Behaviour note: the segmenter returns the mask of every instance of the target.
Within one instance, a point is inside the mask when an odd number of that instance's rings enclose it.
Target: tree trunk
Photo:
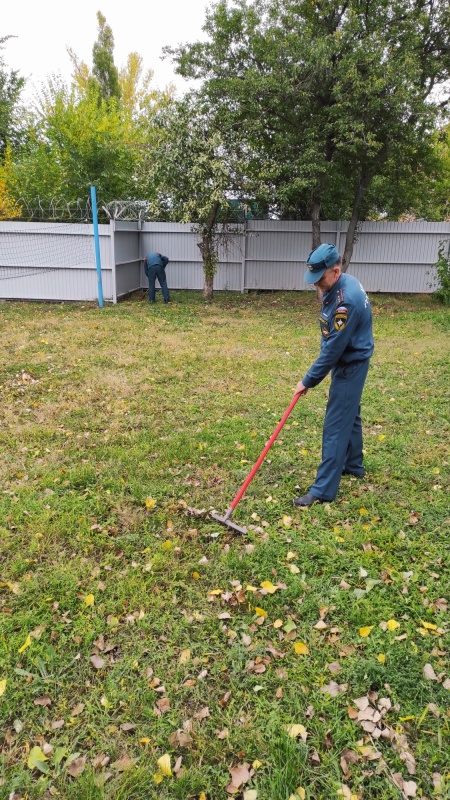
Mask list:
[[[202,239],[198,246],[202,256],[204,277],[203,297],[210,302],[213,298],[213,283],[217,265],[217,254],[215,250],[214,235],[214,231],[221,204],[217,201],[213,205],[210,214],[206,223],[202,228],[201,233]]]
[[[313,196],[312,203],[311,217],[312,225],[312,250],[316,249],[321,243],[320,217],[321,205],[320,200],[315,196]]]
[[[342,272],[346,272],[350,263],[353,251],[362,202],[366,191],[372,179],[371,174],[367,174],[361,176],[358,188],[355,197],[353,205],[352,212],[347,231],[346,236],[344,252],[342,259]]]
[[[321,205],[320,201],[316,195],[313,195],[312,202],[311,216],[312,226],[312,250],[316,249],[321,243],[320,217]],[[323,296],[321,290],[317,287],[315,287],[317,301],[321,304]]]

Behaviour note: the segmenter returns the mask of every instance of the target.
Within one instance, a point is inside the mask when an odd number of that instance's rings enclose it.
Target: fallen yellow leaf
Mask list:
[[[31,638],[29,633],[23,645],[18,649],[18,653],[21,653],[30,646],[31,646]]]
[[[422,620],[420,620],[421,623],[424,628],[430,630],[437,630],[437,626],[434,624],[429,623]]]
[[[367,515],[368,513],[368,511],[364,508],[360,508],[359,512],[361,516],[362,515]]]
[[[300,655],[309,654],[309,649],[307,645],[305,643],[301,642],[295,642],[294,645],[294,650],[297,655]]]
[[[28,768],[31,770],[36,768],[43,772],[47,772],[48,770],[43,763],[48,760],[47,756],[43,752],[39,746],[36,746],[31,749],[27,762]]]
[[[192,574],[192,577],[197,580],[199,580],[201,578],[200,574],[196,571],[195,570]]]
[[[150,497],[147,497],[145,501],[145,505],[147,509],[152,510],[156,505],[156,501],[154,498]]]
[[[297,552],[295,552],[289,551],[286,557],[286,559],[287,561],[297,558]]]
[[[286,515],[285,514],[282,518],[282,523],[285,527],[289,528],[292,524],[292,519],[290,516]]]
[[[261,588],[262,588],[266,590],[269,594],[273,594],[277,591],[278,587],[274,585],[271,581],[264,581],[260,584]]]
[[[7,683],[6,679],[2,679],[1,681],[0,679],[0,696],[2,696],[5,692]]]
[[[378,653],[377,659],[380,663],[384,664],[386,660],[386,658],[385,654],[381,653],[379,655]]]
[[[181,652],[179,662],[181,664],[187,663],[190,659],[191,657],[191,653],[189,649],[186,649]]]
[[[163,544],[162,546],[164,550],[170,550],[172,546],[172,544],[171,540],[166,540]]]
[[[297,738],[299,735],[305,742],[308,734],[306,728],[301,724],[294,724],[290,725],[283,726],[291,738]]]
[[[371,626],[366,626],[359,629],[359,635],[364,638],[368,637],[371,631],[374,627],[373,625]]]
[[[252,765],[253,769],[257,770],[258,769],[262,766],[262,762],[256,759],[253,763]]]
[[[141,744],[145,744],[143,745],[149,744],[151,740],[148,737],[144,737],[139,740]]]
[[[153,775],[154,782],[157,784],[160,784],[163,780],[164,776],[160,773],[157,773]]]
[[[258,590],[258,588],[254,586],[250,585],[247,585],[245,591],[257,592]]]
[[[166,776],[170,776],[172,775],[170,759],[170,755],[166,753],[156,761],[159,767],[162,775]]]
[[[89,606],[93,606],[94,605],[95,599],[93,594],[89,594],[84,597],[84,602],[87,607]]]
[[[281,627],[282,627],[283,623],[281,619],[278,619],[273,623],[273,627],[277,629]]]
[[[297,565],[293,564],[289,564],[288,566],[291,573],[293,574],[297,574],[301,571],[300,570]]]
[[[214,589],[216,590],[212,590],[207,594],[214,596],[219,596],[224,591],[221,589]]]
[[[198,798],[198,800],[207,800],[206,796],[207,795],[203,792],[202,791]]]
[[[394,619],[389,619],[386,624],[389,631],[393,631],[400,627],[400,624]]]
[[[265,620],[268,616],[268,613],[263,609],[258,607],[255,607],[255,611],[258,616],[262,616]]]

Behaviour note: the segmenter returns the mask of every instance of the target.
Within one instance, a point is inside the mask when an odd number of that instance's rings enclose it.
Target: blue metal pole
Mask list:
[[[102,280],[100,250],[98,224],[96,189],[94,185],[90,187],[94,236],[95,252],[97,276],[98,296],[98,304],[101,309],[104,304],[102,282]]]

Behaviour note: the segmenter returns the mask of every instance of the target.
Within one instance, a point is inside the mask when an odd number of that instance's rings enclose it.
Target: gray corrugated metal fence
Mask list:
[[[92,232],[92,226],[59,224],[0,222],[0,297],[21,299],[96,300],[97,284]],[[169,286],[173,289],[202,289],[203,273],[197,235],[191,232],[191,224],[114,221],[107,225],[99,225],[104,299],[115,303],[122,295],[147,286],[142,260],[146,252],[157,251],[170,257],[167,273]],[[408,222],[402,223],[366,222],[361,224],[349,272],[359,278],[368,292],[427,293],[432,290],[439,245],[443,241],[448,252],[450,237],[450,222]],[[311,248],[311,226],[310,222],[265,220],[234,227],[227,244],[221,248],[214,285],[216,290],[306,290],[303,279],[307,256]],[[325,221],[321,224],[322,241],[333,242],[342,253],[348,222]]]

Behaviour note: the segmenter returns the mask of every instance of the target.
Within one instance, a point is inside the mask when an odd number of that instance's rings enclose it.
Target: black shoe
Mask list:
[[[293,503],[294,506],[302,508],[308,508],[316,504],[322,503],[324,502],[321,498],[317,497],[309,492],[303,496],[296,498],[294,498]]]
[[[344,469],[342,472],[342,475],[350,475],[357,478],[361,478],[365,476],[365,471],[364,471],[361,473],[357,473],[347,470]]]
[[[170,302],[170,299],[166,300],[164,300],[165,305],[166,304]]]

